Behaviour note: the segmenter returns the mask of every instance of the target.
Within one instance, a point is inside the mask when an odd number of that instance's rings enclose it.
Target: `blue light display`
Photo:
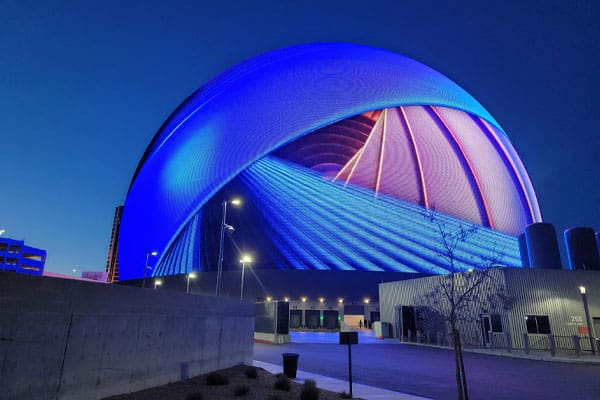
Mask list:
[[[273,157],[264,157],[243,172],[235,186],[246,194],[245,203],[251,203],[261,216],[244,213],[244,218],[236,228],[243,237],[249,226],[255,225],[252,248],[265,260],[278,260],[269,268],[290,269],[321,269],[440,273],[447,272],[446,261],[438,255],[445,254],[437,228],[427,217],[423,207],[390,196],[382,195],[375,199],[371,190],[355,186],[349,186],[324,180],[321,174],[295,164]],[[460,242],[455,252],[457,270],[466,270],[475,265],[484,265],[491,260],[502,265],[517,266],[521,263],[516,237],[479,226],[464,242]],[[195,270],[210,270],[215,268],[208,263],[201,265],[192,256],[201,242],[206,245],[204,251],[217,255],[217,243],[210,240],[218,228],[216,218],[198,230],[198,218],[194,218],[156,269],[155,275],[167,275]],[[438,212],[437,216],[451,233],[459,228],[472,226],[459,219]],[[235,262],[239,257],[232,253],[226,258]],[[267,265],[269,261],[262,261],[257,265]],[[273,244],[272,248],[261,243]]]
[[[341,184],[332,184],[312,171],[271,158],[264,158],[243,173],[241,178],[252,190],[255,195],[252,200],[258,202],[278,239],[278,246],[290,260],[290,264],[301,268],[440,273],[446,272],[443,261],[438,255],[444,253],[436,226],[426,218],[424,208],[386,195],[381,195],[375,200],[372,191],[358,187],[345,187]],[[520,262],[515,237],[481,227],[467,240],[461,242],[456,254],[459,269],[467,269],[479,261],[495,259],[501,254],[500,264],[517,266]],[[438,218],[442,219],[450,232],[465,225],[465,221],[438,213]]]
[[[121,280],[142,277],[145,253],[159,251],[159,259],[153,275],[163,275],[215,269],[216,212],[226,190],[239,189],[253,206],[254,214],[245,218],[255,221],[251,236],[265,243],[253,243],[264,251],[265,268],[372,270],[440,273],[445,271],[438,258],[439,242],[420,205],[382,192],[373,197],[373,189],[324,179],[323,170],[317,171],[270,155],[319,129],[361,114],[393,107],[421,105],[435,106],[446,133],[463,140],[453,123],[460,124],[462,116],[443,110],[461,110],[498,141],[494,145],[503,152],[496,165],[508,170],[505,181],[521,185],[505,198],[513,202],[500,213],[517,230],[522,221],[541,221],[533,189],[519,159],[499,125],[479,103],[454,83],[439,73],[415,61],[399,55],[363,46],[330,43],[297,46],[264,54],[240,64],[223,73],[191,95],[165,122],[148,147],[135,173],[125,204],[119,239],[119,262]],[[503,264],[519,266],[517,238],[482,227],[477,232],[477,240],[464,243],[458,254],[462,269],[478,258],[488,259],[503,253]],[[444,171],[431,163],[420,172],[432,182],[444,182]],[[444,216],[448,224],[465,223],[462,218]],[[406,123],[432,123],[418,117]],[[446,153],[432,151],[432,159]],[[499,168],[481,164],[483,170]],[[462,155],[472,150],[460,148]]]

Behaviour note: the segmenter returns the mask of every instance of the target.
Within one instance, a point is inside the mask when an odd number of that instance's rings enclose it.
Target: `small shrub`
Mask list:
[[[194,392],[196,393],[190,393],[186,395],[185,400],[204,400],[202,394],[198,392]]]
[[[246,385],[238,385],[234,390],[234,395],[237,397],[245,396],[250,391],[250,387]]]
[[[276,375],[276,380],[274,384],[274,388],[278,390],[286,391],[290,391],[291,387],[291,383],[289,378],[283,374],[282,375],[281,373]]]
[[[282,400],[282,399],[279,395],[275,394],[271,394],[267,399],[268,400]]]
[[[319,400],[319,390],[316,385],[316,382],[313,380],[307,379],[304,383],[300,396],[300,400]]]
[[[252,366],[249,367],[245,369],[245,376],[248,378],[253,379],[257,379],[258,377],[258,372],[256,368]]]
[[[304,386],[307,387],[312,387],[316,388],[317,386],[316,381],[311,379],[306,379],[304,383]]]
[[[339,394],[339,397],[345,399],[349,399],[351,398],[349,393],[348,393],[344,391]]]
[[[210,373],[210,374],[206,376],[205,380],[207,384],[207,385],[214,386],[220,386],[229,384],[229,380],[228,377],[219,373]]]

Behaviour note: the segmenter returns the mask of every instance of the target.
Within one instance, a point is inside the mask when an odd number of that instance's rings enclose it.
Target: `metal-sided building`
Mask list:
[[[588,331],[584,301],[589,303],[589,321],[593,337],[600,335],[600,271],[500,268],[496,268],[491,272],[490,281],[495,284],[483,284],[477,288],[478,294],[482,296],[491,290],[502,290],[507,301],[501,306],[490,307],[483,304],[479,307],[472,307],[473,320],[465,323],[461,328],[461,335],[466,345],[487,347],[491,345],[505,346],[508,339],[512,348],[523,348],[524,340],[528,340],[532,349],[548,349],[548,335],[552,335],[558,349],[571,346],[573,336],[580,336],[582,349],[589,349]],[[448,279],[447,274],[411,280],[383,283],[379,285],[381,320],[392,325],[392,335],[406,340],[408,331],[412,337],[416,337],[419,330],[420,340],[448,337],[449,329],[441,333],[427,331],[427,305],[423,303],[424,295],[440,287],[444,279]],[[585,288],[585,294],[581,293],[581,287]]]

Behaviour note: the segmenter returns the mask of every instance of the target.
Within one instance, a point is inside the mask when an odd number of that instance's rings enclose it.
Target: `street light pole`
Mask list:
[[[223,262],[224,252],[224,239],[225,231],[228,230],[233,231],[233,227],[226,223],[227,207],[227,200],[222,200],[222,217],[220,231],[219,249],[219,253],[217,273],[217,280],[216,287],[215,296],[220,296],[221,289],[222,275]],[[234,198],[231,200],[231,204],[236,207],[241,205],[241,198]]]
[[[224,239],[226,220],[227,205],[227,201],[223,199],[222,206],[222,218],[220,230],[219,255],[218,261],[217,276],[217,280],[216,287],[215,296],[220,296],[221,283],[222,275],[222,269],[224,249]]]
[[[579,289],[582,296],[582,300],[583,302],[586,319],[589,340],[592,354],[595,354],[594,338],[592,330],[592,325],[590,320],[590,316],[588,304],[587,300],[586,289],[584,286],[580,286]]]
[[[242,263],[242,268],[241,283],[240,300],[243,300],[244,285],[244,281],[245,267],[246,262],[250,263],[252,261],[251,257],[247,255],[243,255],[241,261],[240,259],[240,263]]]
[[[150,255],[155,256],[158,254],[156,251],[151,251],[153,252],[147,252],[146,255],[146,259],[144,269],[143,279],[143,283],[142,287],[145,288],[146,279],[147,273],[147,271],[151,269],[151,268],[148,264],[149,257]]]
[[[242,259],[242,267],[241,284],[241,289],[240,300],[243,300],[244,281],[245,266],[245,263]]]
[[[196,274],[193,272],[192,272],[187,275],[187,280],[186,293],[190,293],[189,292],[190,279],[194,279],[196,278]]]

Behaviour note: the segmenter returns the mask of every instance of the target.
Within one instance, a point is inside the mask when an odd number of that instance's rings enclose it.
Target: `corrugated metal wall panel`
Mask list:
[[[515,297],[514,306],[510,313],[510,319],[513,332],[515,346],[522,347],[522,339],[523,333],[527,332],[525,320],[526,315],[545,315],[549,317],[551,333],[557,336],[569,336],[578,334],[578,326],[586,326],[585,314],[581,295],[579,291],[579,286],[586,286],[590,313],[591,317],[600,318],[600,273],[592,271],[544,270],[526,270],[516,271],[508,269],[505,273],[509,292]],[[596,336],[600,335],[600,332],[596,332]]]
[[[424,278],[395,282],[384,283],[379,285],[379,293],[381,313],[381,320],[391,323],[393,327],[394,336],[398,338],[398,319],[396,308],[399,305],[412,306],[420,306],[422,296],[426,293],[430,292],[436,287],[441,289],[441,285],[443,281],[449,279],[448,274]],[[461,332],[466,344],[476,346],[482,344],[481,325],[477,320],[472,322],[466,322],[461,324]],[[481,295],[490,292],[490,287],[494,285],[492,282],[497,282],[502,285],[504,281],[504,276],[500,269],[496,269],[488,271],[492,275],[490,280],[485,282],[477,290],[477,294]],[[503,314],[501,310],[492,309],[492,305],[486,304],[478,309],[473,309],[471,314],[478,318],[481,313],[488,313]],[[502,322],[504,328],[509,323],[508,319],[505,315]]]
[[[551,333],[557,336],[570,336],[578,333],[578,326],[586,326],[585,315],[581,296],[579,292],[579,286],[586,286],[591,318],[600,318],[600,273],[592,271],[542,270],[505,268],[496,270],[498,282],[505,282],[507,294],[512,297],[512,308],[508,310],[475,310],[476,315],[484,311],[501,314],[504,331],[510,330],[514,347],[522,347],[523,334],[527,332],[525,316],[530,315],[549,316]],[[435,276],[426,278],[379,284],[379,295],[382,321],[391,323],[394,329],[394,336],[397,336],[397,322],[396,309],[397,305],[418,306],[420,297],[440,282],[446,276]],[[463,326],[462,333],[466,341],[473,345],[481,342],[482,333],[480,323],[475,322]],[[484,293],[490,290],[489,285],[482,286],[479,292]],[[600,332],[595,332],[596,336],[600,336]]]

